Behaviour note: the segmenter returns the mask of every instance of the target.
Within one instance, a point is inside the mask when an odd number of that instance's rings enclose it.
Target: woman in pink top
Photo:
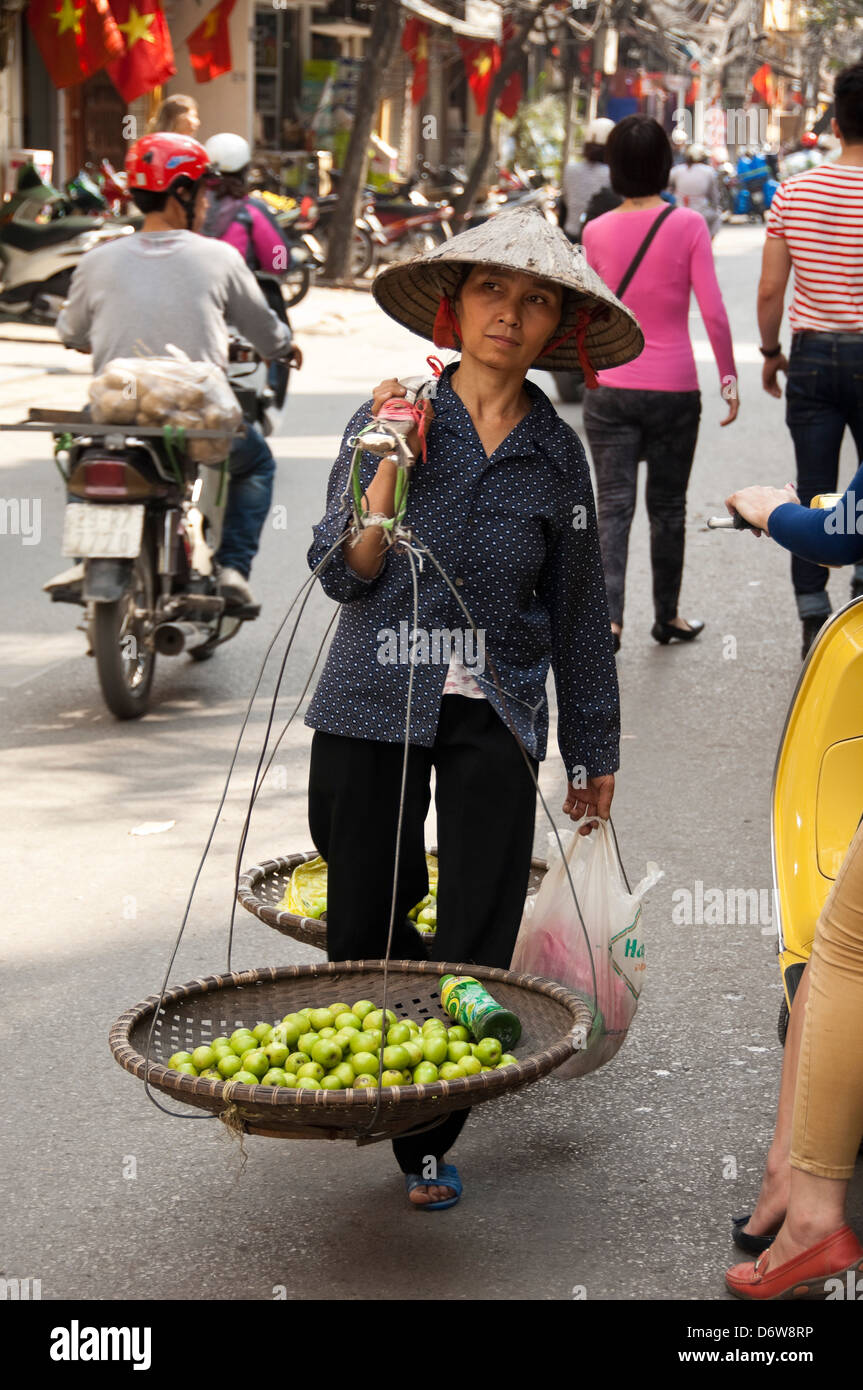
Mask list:
[[[204,233],[229,242],[238,250],[252,271],[268,276],[284,274],[289,264],[289,249],[277,222],[263,201],[247,193],[247,177],[252,157],[250,146],[244,138],[231,132],[224,132],[210,138],[205,146],[213,167],[219,176],[211,191],[211,204],[204,227]],[[280,316],[284,317],[284,304]]]
[[[598,373],[598,387],[585,396],[584,423],[596,470],[600,537],[615,650],[619,649],[622,628],[628,540],[635,504],[639,460],[647,461],[646,505],[649,513],[655,618],[652,635],[659,643],[694,639],[705,625],[700,620],[687,621],[677,613],[683,566],[686,492],[696,445],[702,403],[688,326],[690,295],[694,289],[715,357],[728,413],[722,424],[732,423],[738,412],[737,382],[729,324],[716,277],[708,228],[701,214],[685,208],[674,208],[664,217],[621,298],[637,316],[645,336],[645,350],[632,363]],[[625,199],[620,207],[590,222],[584,228],[583,243],[587,260],[613,290],[618,288],[654,224],[669,208],[659,193],[667,186],[672,156],[667,134],[653,118],[634,114],[617,124],[608,139],[607,152],[612,188]]]

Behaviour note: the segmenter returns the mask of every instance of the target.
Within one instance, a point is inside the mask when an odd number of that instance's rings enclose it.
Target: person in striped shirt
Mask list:
[[[758,294],[758,315],[765,391],[781,398],[778,372],[786,373],[786,419],[796,453],[798,495],[805,506],[816,494],[836,491],[840,449],[846,426],[851,431],[859,459],[863,462],[863,61],[841,70],[835,81],[833,131],[841,144],[841,157],[788,179],[775,193],[769,215]],[[830,611],[826,569],[795,556],[792,560],[792,579],[803,632],[803,658]],[[793,265],[795,279],[788,319],[793,339],[787,359],[779,341],[787,282]],[[851,588],[852,597],[863,595],[863,562],[855,567]]]

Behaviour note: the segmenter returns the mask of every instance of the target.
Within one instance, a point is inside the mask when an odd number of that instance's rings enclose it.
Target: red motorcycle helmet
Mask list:
[[[818,137],[814,132],[808,131],[801,136],[800,143],[803,148],[815,148],[818,144]]]
[[[133,144],[126,157],[125,164],[130,190],[141,189],[155,193],[176,193],[179,187],[191,187],[213,170],[204,146],[191,136],[164,132],[144,136]]]

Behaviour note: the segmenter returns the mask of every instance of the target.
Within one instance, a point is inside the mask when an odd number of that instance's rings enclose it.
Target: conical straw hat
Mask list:
[[[480,226],[462,232],[428,253],[382,269],[371,286],[376,300],[389,316],[419,335],[434,341],[434,323],[442,298],[455,295],[464,265],[487,264],[531,274],[560,284],[566,290],[561,321],[554,338],[560,338],[589,316],[582,343],[592,369],[620,366],[638,356],[644,345],[643,333],[634,315],[618,300],[585,259],[582,249],[571,244],[561,229],[551,224],[537,207],[527,206],[501,212]],[[583,365],[575,333],[531,364],[541,370],[578,371]]]

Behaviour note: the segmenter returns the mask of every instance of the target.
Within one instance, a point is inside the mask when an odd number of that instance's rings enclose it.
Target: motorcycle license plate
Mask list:
[[[65,513],[61,555],[76,558],[134,558],[140,553],[145,509],[142,505],[68,503]]]

